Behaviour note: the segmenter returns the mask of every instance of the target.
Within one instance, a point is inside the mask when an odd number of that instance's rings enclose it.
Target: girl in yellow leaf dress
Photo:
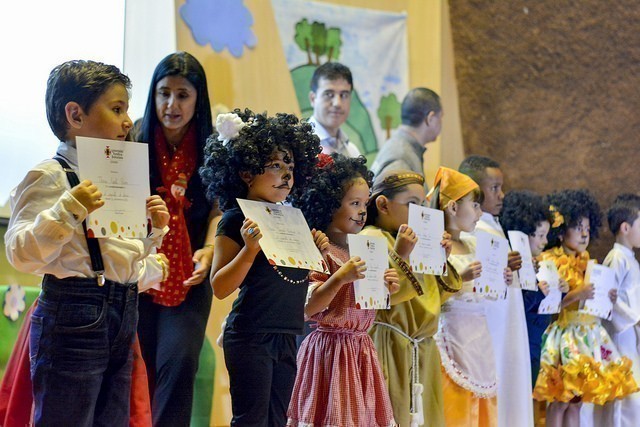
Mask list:
[[[637,386],[631,374],[631,361],[625,357],[621,357],[610,337],[597,317],[583,313],[578,310],[581,301],[594,297],[593,285],[583,281],[589,257],[587,249],[591,235],[597,236],[597,230],[601,223],[600,209],[593,195],[586,190],[565,190],[548,195],[548,199],[554,218],[549,237],[549,249],[541,254],[541,259],[553,260],[561,277],[569,284],[569,291],[563,299],[561,312],[558,319],[549,326],[542,337],[541,366],[533,393],[535,399],[550,402],[547,411],[547,426],[579,426],[579,414],[582,401],[601,405],[612,400],[623,397],[637,390]],[[616,294],[613,290],[608,296],[615,302]]]

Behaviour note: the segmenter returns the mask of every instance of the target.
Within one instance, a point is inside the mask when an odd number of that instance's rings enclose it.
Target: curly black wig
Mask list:
[[[362,156],[351,158],[335,153],[330,156],[331,160],[325,162],[321,161],[313,178],[292,200],[293,206],[300,208],[310,227],[320,230],[326,230],[332,220],[335,213],[341,206],[342,200],[349,188],[350,182],[357,178],[363,178],[371,189],[373,177],[373,173],[366,168],[366,159]]]
[[[508,230],[515,230],[520,231],[528,235],[533,235],[538,227],[542,222],[547,221],[551,224],[553,221],[552,216],[549,210],[549,204],[545,202],[544,198],[536,193],[528,190],[509,191],[504,197],[502,210],[500,216],[500,222],[506,234]]]
[[[600,207],[594,195],[589,191],[585,189],[578,190],[564,190],[555,192],[548,195],[545,201],[550,205],[550,209],[555,210],[562,216],[553,221],[548,237],[548,242],[547,249],[560,246],[561,244],[560,236],[564,235],[568,228],[572,228],[578,225],[579,221],[583,218],[588,218],[590,223],[590,236],[597,239],[599,228],[602,224],[602,216]]]
[[[217,198],[223,210],[238,206],[235,198],[246,198],[248,191],[247,185],[240,177],[241,172],[247,172],[254,176],[265,173],[264,166],[270,161],[274,152],[280,150],[291,152],[295,166],[293,174],[294,178],[294,189],[304,187],[314,172],[317,161],[317,156],[321,150],[319,139],[314,133],[311,125],[305,121],[299,121],[297,117],[291,114],[279,113],[274,117],[268,117],[266,113],[256,114],[247,108],[243,111],[237,109],[233,112],[238,115],[246,125],[240,131],[238,136],[227,142],[218,141],[218,133],[215,129],[207,140],[204,166],[200,168],[200,174],[205,185],[207,198],[212,201]]]
[[[640,210],[640,196],[632,193],[624,193],[617,196],[607,213],[607,218],[610,231],[615,235],[619,232],[621,224],[625,222],[631,225],[638,218],[638,214]]]

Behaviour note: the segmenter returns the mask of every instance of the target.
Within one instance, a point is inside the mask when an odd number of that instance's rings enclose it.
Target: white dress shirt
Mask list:
[[[347,135],[340,129],[338,129],[337,137],[332,137],[323,125],[319,124],[313,116],[309,118],[309,123],[311,123],[314,128],[314,133],[319,137],[321,144],[323,154],[330,154],[336,152],[347,157],[359,157],[361,154],[357,147],[353,143],[349,141]]]
[[[640,266],[632,250],[616,242],[606,257],[603,264],[614,270],[618,289],[618,297],[612,313],[612,320],[603,322],[611,334],[612,339],[622,356],[628,357],[632,362],[632,371],[634,379],[640,385],[640,327],[638,323],[640,319]],[[637,426],[640,418],[640,391],[626,397],[607,404],[603,415],[610,418],[602,420],[607,425],[614,427],[628,427]]]
[[[6,255],[10,263],[19,271],[36,274],[50,274],[58,278],[75,277],[96,277],[92,267],[82,224],[89,212],[71,195],[67,175],[56,160],[50,159],[42,162],[29,171],[21,183],[12,191],[10,200],[12,212],[5,238]],[[152,251],[160,246],[168,228],[163,229],[154,228],[151,234],[145,239],[119,238],[98,238],[103,259],[106,279],[122,283],[139,282],[139,290],[162,280],[162,267],[154,256],[150,256]],[[66,159],[73,170],[78,171],[77,150],[61,142],[56,153]]]

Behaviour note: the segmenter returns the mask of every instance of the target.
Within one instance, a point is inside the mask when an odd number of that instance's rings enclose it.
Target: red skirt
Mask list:
[[[33,425],[32,415],[33,405],[32,386],[30,374],[29,343],[29,337],[31,322],[31,315],[37,304],[37,299],[25,315],[25,319],[20,331],[8,362],[4,376],[0,385],[0,425],[9,427]],[[142,356],[137,336],[133,346],[134,355],[133,362],[130,404],[130,427],[147,427],[152,425],[150,401],[146,368]]]

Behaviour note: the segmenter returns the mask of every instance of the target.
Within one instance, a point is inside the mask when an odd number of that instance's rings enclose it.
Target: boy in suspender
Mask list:
[[[169,218],[165,202],[158,196],[149,197],[145,203],[154,227],[146,239],[106,238],[100,240],[87,238],[83,223],[88,214],[104,205],[101,190],[88,180],[77,183],[77,155],[75,140],[77,136],[124,140],[133,124],[127,113],[130,81],[117,67],[91,61],[68,61],[54,68],[48,79],[46,95],[47,120],[60,142],[55,159],[42,162],[30,171],[10,196],[12,213],[5,239],[7,256],[11,264],[20,271],[45,275],[38,304],[33,314],[30,336],[30,354],[35,408],[34,425],[65,425],[84,426],[97,425],[128,426],[132,357],[131,346],[136,332],[138,280],[143,277],[146,282],[161,282],[168,269],[166,258],[152,254],[152,248],[160,246]]]

